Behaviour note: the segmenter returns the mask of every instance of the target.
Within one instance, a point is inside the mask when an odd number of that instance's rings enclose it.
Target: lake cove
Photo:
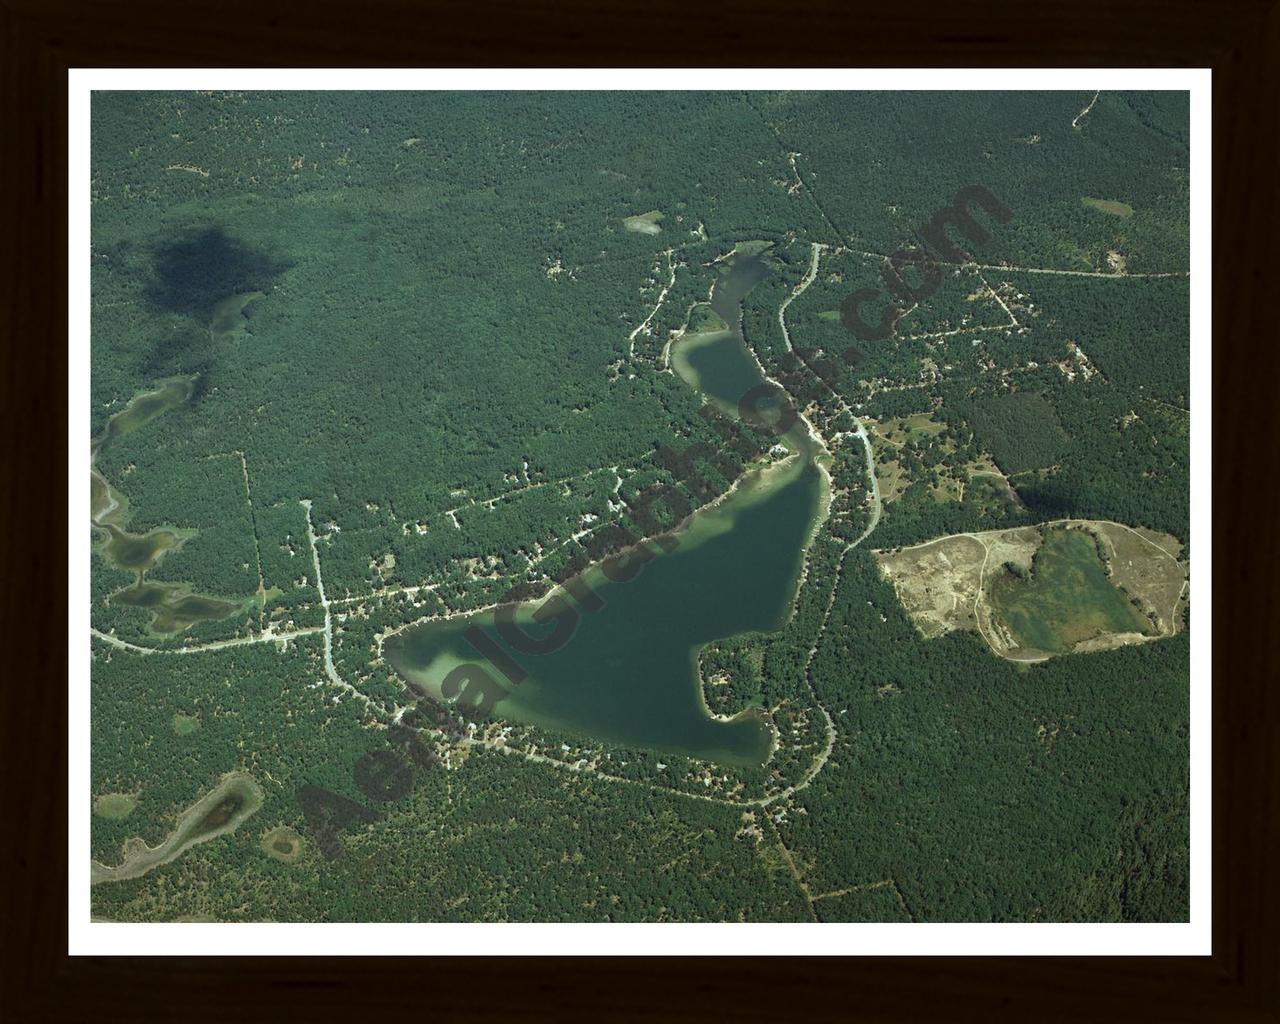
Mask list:
[[[157,527],[144,534],[130,533],[124,528],[128,517],[128,500],[107,482],[96,469],[91,468],[91,525],[101,531],[101,538],[96,545],[97,551],[113,566],[128,571],[142,574],[154,567],[168,551],[179,549],[185,541],[194,536],[196,531],[165,527]]]
[[[242,337],[247,333],[248,319],[244,311],[250,304],[265,297],[262,291],[252,291],[233,295],[215,305],[210,321],[210,336],[215,339],[234,339]]]
[[[113,438],[133,432],[169,410],[176,408],[189,400],[194,392],[195,377],[179,377],[162,381],[157,389],[136,395],[122,411],[113,415],[108,422],[100,444],[105,445]]]
[[[654,543],[646,546],[655,555],[633,578],[614,583],[597,564],[581,576],[601,605],[554,593],[578,609],[576,630],[556,651],[516,655],[528,676],[495,706],[496,716],[617,743],[737,765],[759,765],[769,758],[774,734],[762,713],[752,710],[725,721],[707,713],[696,656],[704,644],[745,632],[777,630],[786,621],[798,586],[804,551],[826,497],[826,478],[816,466],[802,423],[786,437],[787,458],[751,469],[722,501],[692,516],[677,533],[678,546],[666,553]],[[737,328],[741,297],[769,271],[760,260],[739,257],[717,284],[712,306],[732,328],[711,339],[690,337],[691,350],[680,356],[683,339],[674,354],[696,369],[697,387],[724,407],[736,409],[739,397],[764,381]],[[474,625],[506,652],[510,650],[497,633],[493,611],[457,619],[424,623],[386,638],[382,653],[397,671],[439,701],[443,677],[456,665],[485,661],[462,635]],[[545,636],[555,626],[533,624],[534,604],[518,608],[515,621],[529,636]]]
[[[166,552],[180,547],[183,541],[194,535],[194,531],[180,531],[158,528],[141,535],[128,533],[109,523],[98,523],[107,532],[107,539],[99,547],[100,552],[116,567],[130,571],[144,572],[152,568]]]

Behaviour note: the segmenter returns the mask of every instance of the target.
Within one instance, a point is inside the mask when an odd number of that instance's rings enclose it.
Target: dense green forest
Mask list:
[[[1188,110],[1186,95],[1103,93],[1078,126],[1088,93],[104,93],[92,101],[92,463],[118,504],[91,527],[93,858],[113,866],[133,836],[157,847],[227,772],[249,774],[265,799],[236,829],[134,879],[93,886],[93,914],[113,920],[464,921],[1183,921],[1189,913],[1189,635],[1029,666],[1001,660],[972,632],[922,639],[870,553],[942,536],[1080,516],[1154,529],[1190,545]],[[384,656],[384,641],[415,625],[574,585],[602,558],[636,557],[640,537],[678,544],[687,515],[723,500],[762,464],[798,457],[767,422],[738,423],[672,370],[672,346],[739,326],[710,302],[736,252],[758,255],[767,273],[741,299],[741,340],[786,405],[812,427],[824,488],[784,623],[721,638],[693,653],[708,715],[762,715],[773,741],[763,765],[619,744],[555,723],[478,714],[416,694]],[[913,299],[888,288],[889,256],[918,246],[932,217],[977,183],[1011,211],[1003,223],[978,210],[981,242],[954,232],[967,259],[902,271]],[[859,315],[893,314],[886,338],[854,337],[845,300],[860,288],[874,293]],[[164,533],[175,545],[143,568],[121,561],[109,527],[138,544]],[[147,586],[209,614],[161,615],[127,595]],[[670,628],[660,617],[635,625],[655,645]],[[300,836],[287,855],[264,837]],[[134,401],[168,385],[178,399]]]

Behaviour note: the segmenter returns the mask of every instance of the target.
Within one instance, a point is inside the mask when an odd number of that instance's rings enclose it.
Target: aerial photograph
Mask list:
[[[90,746],[88,893],[93,922],[845,922],[1187,922],[1190,918],[1191,130],[1187,91],[715,91],[96,91],[90,106],[90,513],[87,576]]]

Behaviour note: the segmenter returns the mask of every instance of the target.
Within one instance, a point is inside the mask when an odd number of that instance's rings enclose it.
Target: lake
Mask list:
[[[761,765],[769,756],[774,735],[762,713],[752,709],[728,720],[711,717],[705,705],[696,654],[707,643],[749,631],[775,631],[786,621],[798,584],[805,546],[824,500],[825,478],[815,465],[807,436],[801,423],[785,439],[792,454],[782,462],[751,470],[722,502],[693,516],[676,535],[678,545],[668,553],[648,544],[654,556],[633,579],[615,583],[594,566],[581,577],[603,604],[590,612],[579,601],[576,632],[553,653],[517,656],[529,676],[496,705],[495,715],[513,721],[537,724],[589,738],[738,765]],[[672,355],[678,373],[723,407],[736,410],[738,397],[764,380],[739,331],[741,298],[770,271],[755,257],[738,257],[716,284],[712,305],[732,329],[681,339]],[[387,638],[382,653],[395,669],[439,700],[441,679],[457,664],[484,662],[461,634],[475,624],[500,646],[491,611],[459,619],[424,623]],[[528,623],[532,606],[521,609],[518,620]]]

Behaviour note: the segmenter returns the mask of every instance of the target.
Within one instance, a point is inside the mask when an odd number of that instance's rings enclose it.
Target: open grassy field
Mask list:
[[[892,444],[902,445],[911,442],[919,442],[924,443],[945,431],[945,424],[936,421],[930,413],[916,413],[908,416],[889,419],[878,425],[877,432]]]
[[[663,213],[657,210],[627,217],[623,221],[624,227],[627,231],[640,234],[653,235],[659,234],[661,230],[659,223],[664,217]]]
[[[172,721],[172,725],[174,733],[179,736],[188,736],[197,731],[200,727],[200,721],[198,716],[190,715],[182,713],[175,713]]]
[[[108,793],[96,797],[94,803],[94,813],[103,817],[115,819],[127,818],[136,808],[138,801],[137,795],[128,793]]]
[[[955,451],[954,442],[945,435],[946,425],[934,419],[931,413],[921,412],[899,417],[887,418],[867,425],[880,443],[876,463],[876,473],[882,499],[889,503],[900,498],[912,484],[928,474],[922,461],[924,455],[934,449],[946,456]],[[941,474],[938,483],[930,487],[930,492],[935,501],[959,500],[963,493],[963,483],[952,475]]]

